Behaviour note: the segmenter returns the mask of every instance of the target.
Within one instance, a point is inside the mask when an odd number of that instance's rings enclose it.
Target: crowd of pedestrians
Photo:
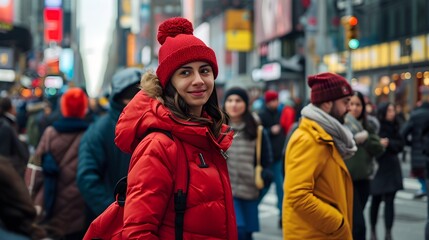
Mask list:
[[[0,239],[82,239],[90,223],[104,212],[115,199],[113,194],[117,180],[127,176],[127,194],[121,234],[123,239],[226,239],[252,240],[254,233],[260,231],[258,207],[272,184],[275,190],[278,212],[277,221],[285,239],[367,239],[376,240],[383,234],[385,240],[395,239],[392,233],[395,216],[394,200],[397,192],[403,188],[400,155],[407,144],[411,147],[411,174],[421,182],[421,190],[416,197],[426,194],[426,182],[429,178],[429,154],[425,149],[429,141],[429,88],[421,87],[421,103],[407,116],[392,102],[383,102],[374,107],[362,93],[353,90],[347,79],[334,73],[321,73],[307,77],[310,91],[309,104],[298,110],[289,99],[286,104],[280,101],[278,92],[267,88],[262,95],[264,105],[259,109],[253,109],[247,89],[239,87],[227,89],[222,99],[218,99],[215,86],[218,69],[215,52],[193,34],[192,24],[184,18],[172,18],[163,22],[158,28],[158,39],[160,46],[157,72],[132,68],[120,70],[112,77],[108,111],[99,115],[97,109],[91,109],[89,98],[83,89],[74,87],[57,96],[47,97],[42,101],[24,103],[25,112],[19,112],[10,97],[0,97],[0,180],[1,186]],[[384,202],[384,233],[376,233],[380,202]],[[177,193],[177,180],[185,176],[186,186]],[[370,201],[369,221],[366,221],[364,211]],[[177,210],[180,200],[185,208],[182,212]],[[180,161],[185,161],[186,170],[181,167]],[[429,236],[429,224],[426,228],[427,240]]]

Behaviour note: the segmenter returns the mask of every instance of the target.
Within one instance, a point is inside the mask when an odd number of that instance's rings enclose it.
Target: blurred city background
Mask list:
[[[159,45],[155,37],[159,24],[166,19],[175,16],[184,16],[193,23],[194,33],[215,51],[220,72],[215,83],[220,100],[228,87],[241,86],[247,89],[255,110],[263,106],[262,95],[268,89],[278,90],[281,103],[292,100],[298,107],[304,105],[309,97],[309,90],[306,83],[307,76],[326,71],[334,72],[345,76],[351,83],[354,89],[361,91],[374,106],[378,103],[388,101],[400,106],[406,114],[421,104],[421,89],[429,85],[429,1],[425,0],[74,0],[0,0],[0,96],[10,96],[17,107],[27,103],[27,107],[44,99],[55,99],[70,87],[77,86],[86,89],[92,104],[107,108],[112,76],[119,70],[129,67],[138,67],[144,69],[157,69]],[[401,158],[405,189],[398,192],[395,202],[396,206],[395,239],[422,239],[427,216],[427,196],[415,197],[421,186],[414,177],[410,176],[410,149],[406,148]],[[272,188],[260,206],[261,232],[255,235],[255,240],[281,240],[281,230],[278,226],[278,213],[274,192]]]
[[[281,0],[116,0],[89,0],[0,0],[0,90],[16,93],[25,98],[31,98],[57,94],[70,85],[85,87],[90,97],[98,98],[108,94],[111,77],[117,70],[131,66],[156,69],[159,44],[156,40],[156,30],[161,21],[173,16],[184,16],[193,22],[196,34],[215,50],[220,70],[216,84],[221,96],[225,87],[240,85],[248,88],[253,100],[260,96],[262,89],[277,89],[281,99],[293,98],[298,103],[307,100],[306,76],[322,71],[332,71],[346,76],[356,88],[364,93],[375,103],[386,100],[401,104],[407,112],[414,107],[420,98],[418,88],[423,85],[429,85],[429,2],[425,0]]]

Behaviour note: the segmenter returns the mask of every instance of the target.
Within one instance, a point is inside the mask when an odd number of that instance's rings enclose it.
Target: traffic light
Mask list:
[[[356,49],[359,47],[359,43],[358,36],[359,35],[358,28],[358,19],[354,16],[344,16],[342,19],[342,23],[344,27],[345,33],[345,47],[349,49]]]

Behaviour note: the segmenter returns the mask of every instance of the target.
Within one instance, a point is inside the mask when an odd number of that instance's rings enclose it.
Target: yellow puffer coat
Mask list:
[[[332,137],[316,122],[303,117],[299,126],[292,136],[287,147],[285,166],[286,176],[284,186],[283,213],[283,239],[288,240],[316,239],[325,240],[333,239],[346,240],[352,240],[352,229],[353,187],[351,177],[343,160],[335,146]]]

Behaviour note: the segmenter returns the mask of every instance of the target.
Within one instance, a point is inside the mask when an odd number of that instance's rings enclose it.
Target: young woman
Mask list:
[[[373,158],[383,153],[384,149],[380,139],[377,135],[373,127],[368,120],[366,114],[364,96],[359,92],[355,91],[350,100],[350,111],[347,115],[345,121],[345,125],[351,130],[358,149],[354,156],[346,161],[345,162],[353,180],[354,191],[353,212],[353,240],[366,240],[366,226],[363,212],[370,193],[370,177],[373,172]]]
[[[385,240],[391,240],[392,238],[391,232],[394,219],[394,199],[397,191],[403,189],[402,178],[402,173],[400,163],[397,154],[403,150],[404,142],[400,135],[399,130],[400,126],[395,115],[394,105],[390,103],[382,103],[378,108],[377,113],[380,124],[380,129],[379,136],[387,142],[386,151],[381,156],[377,158],[378,168],[374,178],[371,183],[371,189],[372,199],[370,212],[371,234],[371,240],[376,240],[376,227],[378,215],[378,212],[381,201],[385,201],[384,218],[386,231]]]
[[[257,133],[258,124],[248,107],[248,96],[245,90],[240,88],[232,88],[225,93],[224,108],[229,117],[228,123],[233,129],[235,134],[233,143],[227,152],[229,157],[228,164],[229,175],[231,180],[232,193],[234,198],[234,204],[237,221],[239,240],[252,240],[252,233],[259,231],[258,207],[260,190],[255,186],[255,177]],[[272,161],[271,147],[267,133],[262,134],[261,149],[261,163],[263,167],[268,169],[269,165]]]
[[[192,24],[184,18],[171,18],[161,24],[158,31],[158,40],[161,45],[159,52],[159,65],[155,74],[147,71],[142,78],[141,89],[122,112],[116,127],[116,144],[122,150],[132,154],[128,175],[127,195],[124,213],[123,239],[155,239],[166,240],[175,239],[175,221],[174,188],[176,176],[183,173],[176,171],[177,161],[188,161],[189,178],[183,228],[183,239],[205,239],[210,240],[237,239],[237,231],[231,187],[227,167],[227,156],[226,151],[232,143],[233,132],[226,124],[226,116],[218,105],[214,83],[218,70],[215,53],[199,39],[192,35]],[[159,130],[170,133],[176,141],[171,139]],[[158,130],[147,135],[153,129]],[[178,150],[182,147],[183,151]]]

